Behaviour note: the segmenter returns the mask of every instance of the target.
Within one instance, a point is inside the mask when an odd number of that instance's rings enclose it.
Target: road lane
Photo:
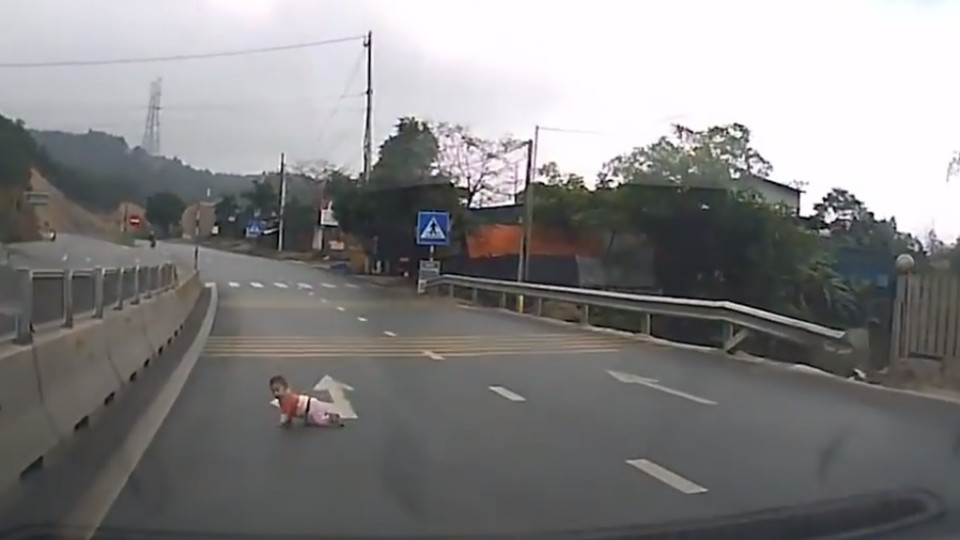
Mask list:
[[[359,281],[295,264],[200,250],[205,280],[217,282],[222,302],[207,349],[168,418],[104,523],[107,527],[254,534],[448,535],[606,527],[724,515],[885,487],[927,487],[957,498],[957,427],[948,410],[841,388],[819,379],[525,319],[491,311],[459,308],[444,300],[416,299],[404,291],[371,287]],[[284,373],[297,388],[308,389],[326,375],[354,387],[344,393],[359,417],[342,430],[279,430],[265,381],[273,374]],[[716,401],[706,405],[643,385],[624,383],[610,375],[611,370],[655,380],[665,387]]]

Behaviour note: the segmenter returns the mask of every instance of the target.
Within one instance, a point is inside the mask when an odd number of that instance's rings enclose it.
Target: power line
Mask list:
[[[229,111],[264,108],[288,108],[317,109],[314,105],[295,100],[272,101],[222,102],[184,102],[162,105],[160,109],[165,112],[176,111],[192,111],[199,110],[204,111],[231,110]],[[30,110],[40,109],[47,111],[54,109],[89,110],[102,111],[133,111],[142,112],[145,107],[141,104],[108,102],[53,102],[34,101],[30,102],[7,102],[7,106],[13,109]],[[339,106],[339,102],[346,98],[357,98],[365,96],[364,92],[355,92],[347,95],[328,95],[310,101],[333,102],[333,106],[323,108],[324,111]]]
[[[341,109],[342,102],[349,97],[351,88],[360,71],[365,59],[365,49],[363,49],[352,69],[347,79],[344,90],[338,99],[337,104],[332,110],[320,127],[321,133],[317,140],[317,147],[323,146],[330,132],[330,125]]]
[[[278,52],[317,47],[365,39],[364,35],[348,37],[268,47],[207,53],[187,54],[163,56],[122,58],[118,59],[54,61],[44,62],[28,62],[0,63],[0,69],[30,69],[68,67],[82,67],[112,65],[158,63],[220,58]]]

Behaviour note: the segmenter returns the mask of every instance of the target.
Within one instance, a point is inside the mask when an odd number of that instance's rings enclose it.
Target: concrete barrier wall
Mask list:
[[[120,311],[107,309],[103,319],[87,320],[68,328],[37,336],[32,345],[20,346],[11,344],[0,346],[0,494],[14,488],[27,473],[38,468],[91,421],[104,407],[109,406],[120,392],[178,335],[187,316],[195,305],[203,286],[196,273],[188,274],[180,271],[182,281],[167,291],[160,292]]]

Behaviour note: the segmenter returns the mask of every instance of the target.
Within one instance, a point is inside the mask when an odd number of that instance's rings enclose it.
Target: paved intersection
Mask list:
[[[953,501],[960,499],[960,420],[953,406],[870,390],[750,364],[725,361],[703,353],[667,348],[431,299],[294,264],[203,250],[200,261],[204,279],[217,283],[221,301],[212,335],[182,394],[103,523],[105,528],[251,535],[442,535],[583,530],[714,517],[894,488],[923,487]],[[281,372],[298,388],[348,407],[356,416],[343,431],[279,430],[267,387],[268,377]]]

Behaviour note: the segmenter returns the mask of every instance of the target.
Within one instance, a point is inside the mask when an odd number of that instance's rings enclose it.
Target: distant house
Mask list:
[[[791,209],[795,214],[799,214],[800,208],[800,200],[802,191],[794,187],[765,178],[754,176],[748,176],[736,181],[744,186],[740,189],[752,190],[756,192],[764,199],[773,204],[782,204]]]

